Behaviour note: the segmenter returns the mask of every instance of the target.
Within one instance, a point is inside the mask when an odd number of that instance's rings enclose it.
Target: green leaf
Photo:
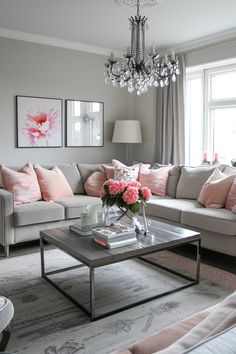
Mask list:
[[[140,204],[141,203],[137,202],[133,204],[132,204],[130,208],[131,212],[134,213],[134,214],[139,212],[140,208]]]
[[[110,198],[108,204],[110,206],[114,206],[116,203],[116,198]]]

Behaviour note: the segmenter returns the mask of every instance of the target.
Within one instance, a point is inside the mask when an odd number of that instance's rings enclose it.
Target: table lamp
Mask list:
[[[113,143],[126,143],[126,160],[129,164],[129,144],[138,143],[142,143],[141,127],[140,122],[141,121],[133,120],[116,120],[115,123],[112,140]]]

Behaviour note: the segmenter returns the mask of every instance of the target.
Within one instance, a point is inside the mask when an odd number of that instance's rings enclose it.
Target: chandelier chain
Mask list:
[[[140,15],[140,0],[137,0],[137,17],[141,16]]]

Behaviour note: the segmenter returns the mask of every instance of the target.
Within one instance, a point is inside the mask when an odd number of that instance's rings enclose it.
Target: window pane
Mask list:
[[[236,83],[235,85],[236,79],[236,70],[230,70],[232,71],[227,71],[222,73],[212,74],[210,75],[211,85],[211,99],[218,99],[235,98],[236,96]]]
[[[202,159],[201,155],[202,147],[202,83],[201,76],[197,76],[188,79],[187,84],[187,113],[186,136],[186,164],[195,165],[199,165]]]
[[[231,164],[232,158],[236,158],[236,107],[232,108],[222,108],[212,110],[214,126],[214,152],[217,152],[219,155],[219,162],[222,163]]]

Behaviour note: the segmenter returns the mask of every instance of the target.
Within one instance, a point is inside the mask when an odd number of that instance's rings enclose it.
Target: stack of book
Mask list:
[[[124,246],[136,243],[137,240],[135,231],[135,227],[131,227],[120,223],[116,223],[108,227],[97,228],[93,229],[93,240],[98,244],[106,248],[110,249]]]
[[[93,229],[101,226],[101,223],[96,223],[88,225],[85,225],[80,221],[72,225],[70,225],[70,230],[76,233],[81,236],[87,236],[92,234],[92,231]]]

